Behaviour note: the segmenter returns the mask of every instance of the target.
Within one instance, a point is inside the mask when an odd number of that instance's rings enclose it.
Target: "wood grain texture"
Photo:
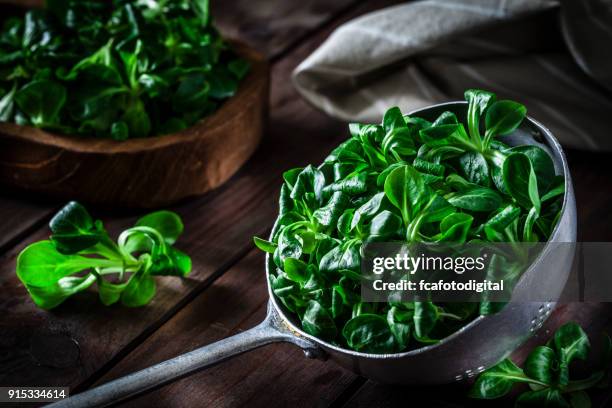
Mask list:
[[[329,20],[340,10],[358,2],[354,0],[336,0],[332,2],[325,0],[280,1],[260,0],[240,0],[224,1],[211,1],[212,14],[215,22],[223,34],[231,38],[241,38],[257,49],[263,51],[269,58],[275,58],[306,35]]]
[[[568,150],[566,152],[574,187],[577,204],[578,220],[578,241],[591,242],[612,242],[612,202],[612,170],[610,166],[612,159],[612,153],[599,153]]]
[[[75,199],[87,203],[116,206],[153,208],[170,204],[187,197],[198,195],[218,186],[234,174],[254,152],[261,139],[267,114],[268,90],[268,64],[261,54],[241,44],[236,44],[236,51],[251,62],[251,71],[242,81],[236,95],[224,102],[218,110],[186,130],[174,134],[147,138],[131,139],[119,142],[109,139],[91,139],[52,134],[42,130],[10,123],[0,123],[0,183],[18,188],[68,200]]]
[[[43,223],[52,215],[55,208],[58,208],[58,204],[51,202],[43,202],[31,200],[26,202],[22,198],[5,196],[0,195],[0,254],[18,243],[33,230],[37,229]]]
[[[353,374],[333,364],[307,359],[299,348],[285,344],[272,344],[239,356],[129,402],[124,406],[188,406],[195,401],[201,406],[213,406],[217,407],[236,406],[262,407],[275,406],[308,407],[329,405],[346,386],[355,378]],[[249,255],[228,271],[199,297],[192,302],[112,370],[110,374],[101,379],[100,383],[172,357],[187,350],[217,341],[254,326],[264,319],[267,300],[267,291],[264,276],[263,258],[260,252],[253,250]]]

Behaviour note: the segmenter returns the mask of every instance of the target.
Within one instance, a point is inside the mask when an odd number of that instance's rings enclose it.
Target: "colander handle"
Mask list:
[[[250,350],[275,342],[289,342],[297,345],[302,348],[309,357],[315,357],[322,354],[319,347],[310,341],[301,337],[296,336],[285,327],[271,305],[269,303],[267,316],[263,322],[253,328],[219,341],[157,364],[60,401],[53,403],[48,407],[59,408],[104,407],[143,393],[155,387],[163,385]]]

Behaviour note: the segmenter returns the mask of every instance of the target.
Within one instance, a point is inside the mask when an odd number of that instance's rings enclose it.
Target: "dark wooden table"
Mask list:
[[[354,17],[399,1],[319,0],[227,0],[214,2],[214,15],[224,34],[245,40],[267,54],[271,62],[270,122],[263,145],[242,170],[218,190],[172,208],[183,217],[187,230],[176,246],[193,256],[193,271],[187,279],[158,278],[158,292],[151,304],[144,308],[103,307],[91,292],[82,293],[50,312],[36,308],[15,275],[15,257],[24,246],[49,234],[46,223],[62,202],[39,201],[36,197],[21,197],[5,191],[0,199],[0,386],[69,386],[73,394],[252,327],[264,317],[267,299],[263,254],[255,250],[251,239],[253,235],[266,236],[275,217],[277,198],[283,170],[321,161],[332,147],[347,136],[347,125],[328,117],[308,105],[291,86],[290,75],[295,66],[315,49],[336,26]],[[467,384],[441,387],[391,387],[373,383],[329,362],[306,359],[296,347],[282,344],[267,346],[161,388],[129,402],[126,406],[308,406],[406,406],[428,397],[428,406],[455,407],[476,405],[465,397]],[[579,239],[589,241],[612,241],[612,155],[568,151],[579,209]],[[558,325],[572,318],[582,324],[593,337],[612,327],[612,309],[609,304],[580,304],[560,305],[543,329],[512,356],[519,362],[531,346],[543,343]],[[93,209],[94,215],[103,219],[112,234],[131,224],[140,213]],[[598,406],[604,406],[610,398],[609,391],[593,394]],[[508,399],[496,406],[512,405]]]

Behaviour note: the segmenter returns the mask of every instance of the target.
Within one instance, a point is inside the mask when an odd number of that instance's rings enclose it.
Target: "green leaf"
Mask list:
[[[469,397],[483,399],[494,399],[499,398],[509,393],[515,383],[530,381],[524,375],[522,370],[509,359],[505,359],[493,367],[484,371],[478,378],[470,391]]]
[[[525,154],[529,159],[535,172],[538,184],[538,189],[540,196],[544,195],[551,187],[556,180],[554,164],[549,154],[543,149],[541,147],[528,145],[529,146],[518,146],[511,149],[510,152],[516,152]]]
[[[562,353],[563,357],[569,365],[575,358],[586,360],[590,347],[590,342],[587,335],[577,323],[573,322],[569,322],[560,327],[555,333],[554,337],[553,346],[558,353]]]
[[[412,164],[414,168],[423,173],[431,174],[437,176],[443,176],[445,171],[444,166],[439,164],[420,159],[421,158],[415,158]]]
[[[562,196],[565,192],[565,185],[564,178],[561,176],[555,178],[555,182],[554,180],[550,188],[541,198],[541,202],[549,201],[559,196]]]
[[[350,225],[350,229],[354,229],[360,224],[364,224],[373,218],[377,214],[385,209],[385,202],[386,200],[384,191],[376,194],[360,206],[355,210]]]
[[[290,227],[286,227],[281,230],[281,232],[277,241],[278,246],[275,252],[275,257],[278,257],[282,263],[287,258],[292,258],[299,259],[302,255],[303,252],[302,243],[294,231]],[[280,266],[283,264],[277,264]]]
[[[413,319],[414,323],[415,335],[417,339],[428,339],[430,334],[438,322],[439,316],[439,312],[438,307],[431,302],[414,302],[414,315]]]
[[[500,233],[510,226],[512,222],[516,220],[519,216],[521,212],[519,208],[512,204],[510,204],[499,211],[490,218],[484,225],[485,232],[488,230],[494,231]]]
[[[523,242],[537,242],[537,236],[533,231],[534,226],[536,222],[540,215],[538,208],[534,206],[530,209],[526,218],[525,223],[523,229]]]
[[[538,183],[536,174],[529,159],[525,154],[519,153],[512,153],[506,159],[503,166],[503,176],[506,187],[511,196],[524,208],[529,209],[532,207],[540,208],[541,204],[538,191]]]
[[[27,289],[32,299],[37,306],[43,309],[51,309],[56,307],[65,301],[69,297],[88,288],[96,281],[95,276],[91,275],[81,277],[69,276],[60,279],[55,283],[44,286],[26,286]]]
[[[337,228],[338,232],[341,237],[349,237],[351,232],[351,223],[355,214],[355,210],[351,208],[347,208],[339,218],[337,224]]]
[[[340,191],[336,191],[332,196],[327,205],[318,209],[313,213],[313,217],[324,227],[334,226],[345,209],[349,202],[349,197]]]
[[[0,122],[7,122],[11,120],[14,114],[15,96],[17,88],[17,84],[16,83],[12,86],[11,90],[4,94],[0,100]]]
[[[332,304],[330,309],[332,317],[335,319],[339,317],[344,314],[347,309],[345,303],[349,303],[345,301],[346,296],[345,292],[345,288],[339,285],[334,285],[332,288]]]
[[[358,270],[360,266],[360,260],[359,247],[358,243],[354,243],[349,241],[349,244],[338,246],[332,249],[326,254],[322,258],[319,265],[319,270],[321,273],[332,272],[342,270]]]
[[[431,125],[431,127],[450,124],[455,124],[459,123],[459,122],[456,116],[453,112],[449,111],[444,111]]]
[[[449,188],[456,191],[461,192],[465,192],[472,189],[480,187],[477,184],[469,182],[458,174],[451,174],[446,177],[445,181]]]
[[[468,104],[468,110],[467,119],[469,132],[471,140],[476,146],[480,146],[482,142],[480,134],[480,117],[495,100],[495,94],[486,91],[475,89],[469,89],[465,91],[464,96]]]
[[[525,375],[547,384],[552,384],[555,374],[556,364],[558,364],[554,350],[546,346],[539,346],[532,350],[525,361],[524,368]]]
[[[516,407],[519,408],[527,407],[550,408],[570,408],[570,406],[564,398],[559,390],[547,388],[542,390],[526,392],[520,395],[516,402]]]
[[[507,100],[502,100],[494,103],[489,107],[486,113],[485,123],[486,127],[486,134],[491,137],[496,136],[503,136],[512,133],[522,122],[526,115],[526,110],[525,106],[519,103]]]
[[[193,0],[192,3],[194,8],[200,19],[202,25],[205,26],[209,24],[210,17],[209,8],[209,0]]]
[[[143,267],[131,276],[127,285],[121,295],[121,301],[124,306],[131,307],[139,307],[148,304],[152,299],[156,291],[156,282],[148,272],[148,268]]]
[[[327,310],[318,302],[314,300],[310,300],[306,310],[302,319],[302,328],[308,333],[324,340],[330,340],[335,337],[337,330],[335,323]]]
[[[502,202],[501,196],[492,189],[481,187],[483,188],[476,188],[460,193],[453,193],[450,197],[446,197],[450,204],[458,208],[476,212],[490,212],[499,208]]]
[[[386,111],[383,117],[383,122],[382,120],[383,127],[386,133],[390,132],[398,128],[405,128],[406,126],[403,115],[401,111],[398,107],[392,107]]]
[[[459,124],[444,124],[442,125],[434,126],[420,130],[419,135],[425,144],[431,147],[452,146],[457,146],[463,149],[470,148],[472,147],[466,134],[463,125]]]
[[[53,217],[50,223],[53,241],[39,241],[28,246],[18,255],[16,272],[36,304],[43,308],[53,308],[75,293],[85,290],[97,281],[100,301],[107,306],[120,301],[125,305],[132,307],[143,306],[151,300],[155,293],[154,275],[165,275],[186,276],[192,268],[190,256],[171,246],[183,229],[182,223],[176,214],[166,211],[161,211],[149,214],[140,219],[136,226],[122,232],[117,244],[111,241],[99,221],[94,222],[85,208],[76,202],[70,202]],[[115,279],[107,279],[106,275],[115,275]]]
[[[387,210],[383,211],[373,218],[369,226],[368,234],[372,237],[387,238],[393,237],[393,236],[398,234],[402,226],[402,221],[400,217],[393,213]]]
[[[434,241],[441,241],[457,243],[464,242],[466,241],[470,228],[474,220],[473,216],[465,213],[451,213],[440,222],[440,233],[434,237]]]
[[[128,139],[129,135],[129,129],[126,123],[122,121],[117,121],[119,122],[114,122],[111,126],[111,135],[112,139],[119,141],[125,140]]]
[[[427,188],[422,177],[419,172],[409,165],[405,165],[397,168],[388,175],[384,187],[385,195],[392,204],[399,209],[402,215],[404,222],[408,222],[416,216],[431,196],[431,194]]]
[[[238,82],[233,76],[228,74],[225,70],[217,70],[213,71],[211,75],[206,78],[210,86],[208,93],[211,98],[218,99],[226,99],[233,96],[236,92],[238,88]]]
[[[80,279],[63,279],[71,275],[97,266],[102,267],[108,265],[108,260],[87,258],[77,255],[68,255],[58,252],[54,244],[50,241],[39,241],[28,246],[20,253],[17,259],[16,271],[17,275],[32,296],[37,305],[46,308],[54,307],[70,295],[91,285],[96,280]]]
[[[284,270],[288,278],[295,282],[303,284],[306,283],[310,276],[310,272],[309,265],[302,261],[298,259],[292,258],[287,258],[284,262]]]
[[[72,201],[62,208],[50,221],[49,225],[52,232],[51,240],[54,244],[60,253],[69,254],[73,254],[93,246],[108,236],[100,222],[95,222],[85,208],[77,202]]]
[[[117,284],[111,283],[105,280],[103,277],[99,276],[97,279],[99,299],[106,306],[108,306],[117,303],[120,299],[123,292],[128,285],[128,282]]]
[[[489,173],[489,166],[486,160],[482,154],[478,152],[468,152],[459,157],[459,166],[464,176],[472,183],[487,187],[491,185],[491,181]]]
[[[416,153],[413,133],[407,125],[403,116],[399,108],[395,107],[388,110],[384,115],[382,123],[385,135],[381,142],[381,146],[384,154],[389,160],[396,161],[403,157],[415,155]]]
[[[486,272],[485,279],[494,282],[504,281],[504,290],[506,295],[510,297],[513,289],[525,266],[521,261],[511,261],[505,256],[494,253],[491,257]],[[485,291],[483,294],[483,299],[480,304],[480,315],[489,315],[494,314],[502,310],[505,306],[507,302],[492,302],[489,296],[489,292]],[[521,252],[526,250],[526,247],[519,247],[515,249],[516,253],[512,255],[520,260],[527,255]],[[503,238],[500,242],[507,242]]]
[[[151,255],[151,260],[152,264],[149,269],[149,273],[152,275],[167,275],[184,277],[188,275],[191,271],[192,266],[191,259],[187,254],[173,247],[165,247],[162,249],[155,250]]]
[[[148,214],[138,220],[135,225],[138,226],[144,226],[152,228],[158,231],[163,237],[165,242],[170,245],[173,245],[184,230],[184,226],[180,217],[174,212],[162,210],[164,211],[159,211]]]
[[[265,252],[272,253],[274,253],[278,245],[272,242],[256,237],[253,238],[253,239],[256,246],[260,249]]]
[[[396,350],[395,338],[388,324],[386,319],[378,315],[365,313],[358,315],[347,322],[343,328],[342,333],[348,345],[356,351],[367,353],[390,353]]]
[[[294,200],[302,199],[303,200],[307,199],[306,194],[308,193],[312,193],[316,199],[320,199],[325,181],[324,175],[317,169],[312,166],[308,166],[299,172],[296,179],[291,192],[291,198]]]
[[[391,307],[387,313],[387,322],[395,340],[398,350],[403,350],[408,347],[410,340],[412,319],[413,311],[407,310],[403,310],[396,306]]]
[[[143,102],[139,99],[137,100],[133,100],[132,103],[126,111],[121,120],[125,122],[129,130],[129,134],[135,137],[146,137],[151,132],[152,126],[151,120],[146,110]]]
[[[464,92],[464,96],[465,100],[469,103],[469,106],[474,106],[477,115],[482,115],[486,110],[495,100],[495,94],[487,91],[476,89],[469,89]]]
[[[57,82],[46,80],[32,81],[19,89],[14,96],[15,101],[21,111],[28,116],[33,125],[40,127],[45,127],[59,123],[59,114],[66,101],[66,88]]]

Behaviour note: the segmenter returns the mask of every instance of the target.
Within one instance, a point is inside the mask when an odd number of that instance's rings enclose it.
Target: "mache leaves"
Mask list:
[[[273,292],[287,310],[296,315],[305,331],[328,342],[365,353],[394,353],[437,342],[480,314],[494,313],[503,308],[503,303],[486,301],[466,306],[428,302],[363,302],[361,298],[361,247],[368,242],[432,242],[461,243],[474,241],[501,242],[544,241],[549,237],[557,221],[564,190],[563,177],[556,175],[553,163],[547,151],[538,145],[508,147],[502,138],[521,125],[526,113],[524,105],[504,100],[497,101],[494,94],[479,90],[468,90],[465,97],[468,102],[467,122],[463,123],[454,112],[444,112],[432,122],[415,116],[406,116],[397,108],[388,109],[380,124],[350,124],[349,129],[351,137],[332,151],[322,164],[289,170],[284,173],[279,203],[279,216],[270,240],[255,238],[256,246],[271,255],[275,267],[270,276]],[[517,280],[521,272],[496,256],[490,268],[493,275],[506,274],[510,281]]]

